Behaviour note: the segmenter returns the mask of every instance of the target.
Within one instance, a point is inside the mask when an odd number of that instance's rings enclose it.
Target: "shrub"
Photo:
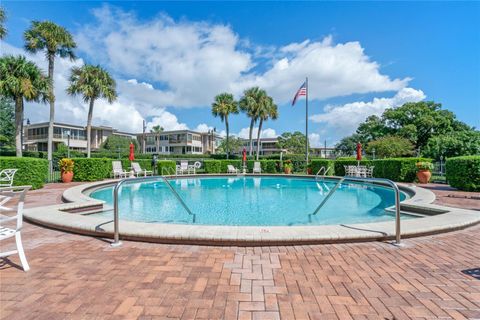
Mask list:
[[[430,162],[426,162],[422,161],[424,162],[417,162],[416,165],[417,169],[420,170],[426,170],[430,171],[433,170],[434,167],[432,163]]]
[[[136,159],[132,162],[136,162],[139,163],[139,164],[142,169],[148,170],[152,170],[152,161],[148,159]],[[122,164],[122,168],[126,171],[130,171],[131,169],[131,161],[127,159],[123,159],[121,160],[120,160]],[[113,159],[109,161],[114,161]]]
[[[321,167],[325,167],[326,169],[330,168],[327,173],[328,176],[332,176],[335,174],[335,170],[334,166],[335,162],[333,160],[323,159],[313,159],[310,164],[310,168],[312,169],[312,174],[314,174],[314,175],[319,171]]]
[[[220,173],[221,171],[221,161],[219,160],[206,160],[204,161],[205,173]]]
[[[31,185],[33,189],[37,189],[42,188],[48,177],[48,161],[44,159],[29,158],[25,157],[20,158],[16,157],[0,157],[0,170],[9,168],[19,170],[15,173],[13,186],[27,185]]]
[[[74,164],[74,181],[93,181],[102,180],[110,177],[112,170],[112,160],[105,158],[73,158]]]
[[[480,191],[480,155],[475,156],[464,156],[458,157],[448,158],[446,162],[446,177],[447,181],[451,186],[461,190],[470,191]]]
[[[72,159],[66,158],[64,158],[59,161],[59,167],[62,172],[73,172],[74,165],[74,161]]]
[[[176,170],[176,162],[171,160],[159,160],[157,163],[158,174],[163,175],[171,175],[175,174]]]

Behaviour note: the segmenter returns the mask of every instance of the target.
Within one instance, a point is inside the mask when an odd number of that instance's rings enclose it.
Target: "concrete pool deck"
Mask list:
[[[120,220],[120,235],[122,239],[166,243],[183,243],[213,245],[228,245],[249,246],[305,244],[392,240],[395,236],[395,221],[342,225],[300,226],[261,226],[257,227],[245,226],[218,226],[146,223]],[[85,215],[69,212],[85,209],[98,208],[103,206],[103,202],[88,197],[84,192],[87,190],[111,184],[116,181],[111,180],[79,185],[66,190],[63,194],[64,200],[69,202],[43,207],[32,208],[25,210],[25,218],[35,223],[57,229],[83,234],[111,238],[113,234],[113,223],[111,218]],[[402,238],[415,237],[462,229],[480,222],[480,211],[448,207],[432,203],[435,199],[435,193],[413,185],[399,184],[400,187],[412,193],[412,197],[402,202],[403,207],[420,207],[427,212],[442,213],[415,219],[401,220],[401,230]]]

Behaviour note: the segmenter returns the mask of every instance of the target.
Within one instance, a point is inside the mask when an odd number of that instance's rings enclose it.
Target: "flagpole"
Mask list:
[[[305,80],[306,88],[306,122],[305,126],[306,142],[306,160],[308,166],[309,154],[308,127],[308,94],[309,90],[308,89],[308,77],[306,77],[306,82]]]

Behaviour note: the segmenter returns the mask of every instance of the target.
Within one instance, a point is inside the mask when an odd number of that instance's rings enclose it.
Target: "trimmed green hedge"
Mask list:
[[[242,170],[242,160],[204,160],[205,173],[227,173],[227,165],[231,165],[240,170]],[[260,160],[262,171],[262,173],[274,173],[278,172],[278,161],[274,160]],[[253,169],[254,164],[255,160],[247,160],[247,172],[251,173]]]
[[[447,181],[451,186],[461,190],[470,191],[480,191],[480,155],[475,156],[465,156],[449,158],[446,161],[446,177]]]
[[[388,158],[390,159],[364,160],[360,161],[360,165],[370,166],[374,166],[373,176],[377,178],[384,178],[399,182],[415,182],[417,172],[416,163],[422,161],[430,162],[430,159],[420,158]],[[337,160],[335,163],[335,175],[344,177],[345,173],[344,165],[357,165],[357,160]]]
[[[158,174],[163,175],[174,175],[176,172],[176,162],[171,160],[159,160],[157,163]]]
[[[48,177],[48,161],[44,159],[29,158],[25,157],[20,158],[16,157],[0,157],[0,170],[7,169],[18,169],[14,177],[14,186],[31,185],[33,189],[37,189],[42,188]]]
[[[312,170],[312,174],[314,175],[319,171],[321,167],[325,167],[326,169],[330,168],[327,173],[327,176],[333,176],[335,173],[335,163],[333,160],[325,159],[312,159],[310,163],[310,167]]]
[[[102,180],[110,177],[112,170],[112,159],[102,158],[73,158],[74,164],[74,181],[93,181]],[[125,171],[128,169],[124,167]]]

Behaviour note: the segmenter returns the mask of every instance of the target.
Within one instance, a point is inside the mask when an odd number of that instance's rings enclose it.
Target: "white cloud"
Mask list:
[[[337,135],[344,136],[353,133],[360,123],[366,120],[367,116],[374,115],[380,116],[383,113],[385,109],[400,106],[407,102],[417,102],[422,100],[426,97],[423,91],[411,88],[403,88],[391,98],[375,98],[371,101],[366,102],[362,101],[354,102],[338,106],[328,105],[324,108],[324,113],[310,116],[310,120],[317,123],[324,123],[328,128],[324,128],[324,132],[329,131],[332,136],[332,132]]]
[[[300,43],[291,43],[281,47],[268,47],[268,54],[264,53],[266,47],[255,45],[237,35],[230,26],[201,22],[175,21],[164,14],[147,21],[139,21],[134,14],[106,5],[94,10],[95,22],[82,27],[76,36],[79,47],[93,59],[110,67],[122,77],[135,78],[128,81],[129,86],[119,81],[119,87],[141,101],[163,106],[188,107],[209,105],[216,94],[223,91],[229,91],[239,96],[245,88],[257,85],[267,90],[279,104],[290,101],[304,78],[309,75],[309,99],[322,99],[359,93],[397,91],[405,87],[410,79],[393,79],[380,73],[380,65],[368,57],[360,43],[355,41],[335,44],[331,36],[325,37],[321,42],[307,39]],[[156,83],[160,85],[156,88],[149,84],[135,79]]]
[[[176,130],[183,130],[188,129],[188,126],[184,123],[180,123],[175,115],[163,109],[164,110],[157,110],[157,115],[152,118],[147,124],[147,131],[151,130],[153,126],[159,125],[164,128],[165,131]]]
[[[317,133],[310,133],[309,136],[309,146],[313,148],[321,147],[322,146],[322,142],[320,139],[320,135]]]
[[[278,135],[274,129],[270,128],[267,128],[261,131],[261,138],[276,138]],[[249,137],[249,127],[247,127],[241,129],[237,136],[244,139],[248,139]],[[255,140],[257,137],[258,131],[258,127],[254,127],[252,131],[252,136]]]

